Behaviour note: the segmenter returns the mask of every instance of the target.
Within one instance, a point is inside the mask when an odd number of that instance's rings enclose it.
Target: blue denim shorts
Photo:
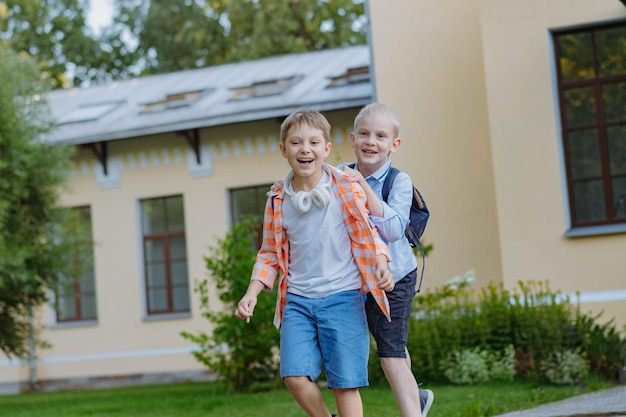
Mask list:
[[[408,326],[412,310],[412,301],[416,293],[416,286],[417,270],[414,270],[396,283],[393,291],[387,293],[390,307],[390,311],[392,322],[388,321],[376,303],[372,296],[368,292],[366,303],[366,309],[369,329],[376,342],[377,354],[380,357],[406,357],[406,345],[408,337]]]
[[[307,376],[314,382],[324,369],[329,388],[354,388],[368,385],[369,336],[363,299],[360,289],[341,292],[322,298],[310,298],[288,293],[280,331],[281,335],[280,345],[281,377],[296,376]]]

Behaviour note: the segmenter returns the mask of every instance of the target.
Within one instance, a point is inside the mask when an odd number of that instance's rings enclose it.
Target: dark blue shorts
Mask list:
[[[365,305],[369,329],[376,342],[378,357],[406,357],[406,346],[408,335],[408,327],[409,321],[412,311],[412,302],[416,292],[416,288],[417,268],[396,283],[393,291],[386,293],[389,301],[392,322],[389,322],[376,303],[372,296],[368,293]]]

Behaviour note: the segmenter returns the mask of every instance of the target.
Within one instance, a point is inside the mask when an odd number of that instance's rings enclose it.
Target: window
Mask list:
[[[370,81],[370,75],[368,66],[350,68],[344,73],[338,76],[331,78],[328,88],[337,87],[356,84],[359,83],[365,83]]]
[[[270,190],[271,184],[262,185],[235,189],[230,190],[231,219],[233,224],[238,223],[247,216],[254,216],[258,218],[258,223],[256,249],[260,248],[262,240],[262,225],[265,206],[267,199],[266,193]]]
[[[183,203],[182,196],[167,197],[145,200],[141,202],[146,297],[147,314],[158,314],[184,312],[189,312],[190,305]]]
[[[107,102],[105,103],[100,103],[83,106],[76,108],[69,113],[61,117],[59,121],[60,124],[65,124],[83,122],[92,121],[97,120],[114,109],[119,106],[122,102]]]
[[[157,101],[144,104],[144,108],[139,114],[143,114],[159,112],[167,110],[190,106],[202,97],[213,92],[212,88],[205,90],[199,90],[172,94],[168,94],[164,97]]]
[[[97,314],[94,265],[90,207],[79,207],[70,209],[70,215],[68,225],[68,233],[72,240],[71,244],[75,249],[69,254],[70,264],[67,272],[61,275],[55,291],[55,310],[57,323],[96,320]]]
[[[303,77],[297,76],[289,77],[264,81],[255,82],[250,85],[236,88],[234,89],[234,93],[230,100],[233,101],[242,100],[257,97],[262,97],[281,94]]]
[[[570,212],[573,227],[626,223],[626,21],[595,27],[553,33],[556,57],[563,143],[568,189]]]

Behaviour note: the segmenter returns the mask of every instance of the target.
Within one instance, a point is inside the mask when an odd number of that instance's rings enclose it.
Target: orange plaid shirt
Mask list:
[[[386,245],[379,236],[375,227],[370,224],[366,204],[366,196],[359,184],[351,182],[338,168],[326,165],[330,170],[332,182],[337,185],[338,192],[335,196],[341,199],[343,219],[350,237],[352,254],[361,274],[362,280],[361,292],[366,293],[371,292],[382,311],[390,322],[389,304],[385,292],[377,286],[375,275],[376,265],[376,255],[383,254],[390,260],[388,249]],[[271,193],[266,203],[264,217],[262,245],[257,255],[251,279],[261,281],[268,291],[273,288],[276,278],[279,272],[277,301],[274,320],[274,324],[278,329],[281,323],[286,301],[287,287],[287,274],[289,262],[289,243],[283,224],[283,212],[282,208],[284,193],[281,189]]]

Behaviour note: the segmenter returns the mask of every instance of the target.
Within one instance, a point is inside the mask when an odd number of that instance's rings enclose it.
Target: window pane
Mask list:
[[[81,303],[82,317],[84,319],[95,319],[97,315],[96,314],[97,309],[96,308],[96,301],[95,296],[91,295],[82,296],[80,302]]]
[[[173,309],[175,311],[188,311],[190,307],[189,299],[189,295],[188,286],[182,287],[175,287],[173,290],[173,300],[174,304]]]
[[[147,265],[147,278],[149,287],[158,286],[164,286],[166,283],[166,277],[165,264],[161,263],[156,264],[151,264]]]
[[[605,75],[622,74],[626,73],[626,26],[596,31],[595,36],[598,55],[599,71],[600,75]]]
[[[602,95],[605,118],[606,122],[621,122],[626,121],[626,82],[618,82],[620,83],[605,84],[602,88]],[[626,50],[624,53],[626,57]]]
[[[564,96],[566,116],[566,121],[567,127],[573,127],[587,125],[595,125],[596,123],[595,98],[592,87],[584,87],[582,88],[573,88],[564,91]]]
[[[187,265],[186,260],[182,262],[172,262],[170,265],[172,277],[171,279],[173,285],[182,284],[187,284],[188,280],[187,269]]]
[[[170,197],[166,199],[167,212],[168,230],[170,232],[179,232],[184,230],[184,219],[183,200],[181,195],[176,197]]]
[[[571,175],[572,179],[577,179],[601,175],[601,165],[597,132],[595,129],[586,129],[588,130],[575,131],[569,133],[569,154],[571,166]]]
[[[622,178],[617,178],[612,181],[613,205],[613,216],[619,218],[626,218],[626,177],[620,177]]]
[[[56,302],[57,317],[57,321],[61,321],[75,319],[77,318],[76,315],[77,314],[76,309],[75,299],[73,295],[69,296],[57,297]]]
[[[81,291],[82,292],[92,293],[95,292],[95,282],[93,269],[91,269],[91,270],[85,273],[81,278],[79,282]]]
[[[245,189],[232,190],[233,212],[233,220],[236,222],[240,221],[243,215],[247,214],[256,213],[256,207],[255,196],[256,194],[254,188],[245,188]]]
[[[184,236],[173,236],[169,238],[170,248],[169,246],[170,254],[170,259],[176,260],[179,259],[186,259],[186,244]]]
[[[142,202],[142,215],[143,231],[144,235],[149,234],[159,234],[165,232],[164,206],[162,199],[155,199],[153,200],[146,200]]]
[[[160,239],[145,240],[146,254],[145,254],[147,262],[164,261],[164,252],[163,241]]]
[[[591,181],[581,182],[574,184],[574,189],[575,213],[576,221],[606,220],[606,211],[604,201],[604,194],[601,180],[597,181]]]
[[[154,289],[149,290],[148,295],[149,311],[164,311],[168,309],[167,302],[167,295],[166,290],[162,288]]]
[[[626,125],[620,126],[607,127],[607,135],[610,166],[610,171],[612,175],[621,174],[626,174]]]
[[[593,53],[591,37],[591,33],[577,33],[559,36],[558,40],[560,55],[561,72],[564,80],[586,79],[595,77],[593,66]]]

